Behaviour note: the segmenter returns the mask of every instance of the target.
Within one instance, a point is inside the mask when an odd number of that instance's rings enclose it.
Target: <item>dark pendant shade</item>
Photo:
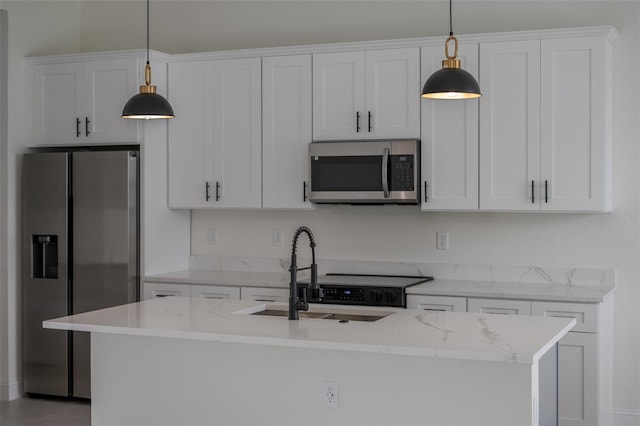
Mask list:
[[[424,85],[421,96],[425,98],[438,99],[468,99],[480,97],[480,89],[478,84],[474,77],[468,72],[460,68],[442,68],[431,75]]]
[[[124,107],[122,114],[122,118],[139,119],[166,119],[174,117],[174,113],[172,108],[168,101],[162,96],[156,93],[138,93],[129,99],[129,100]]]

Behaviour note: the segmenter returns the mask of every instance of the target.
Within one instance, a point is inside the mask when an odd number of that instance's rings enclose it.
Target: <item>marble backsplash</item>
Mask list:
[[[559,267],[484,265],[374,261],[322,259],[317,259],[319,275],[330,273],[340,273],[386,275],[431,276],[440,280],[480,281],[592,286],[615,286],[615,269]],[[275,272],[288,272],[290,262],[289,258],[232,257],[190,256],[188,268],[218,271]],[[298,267],[304,267],[310,263],[310,259],[298,258]]]

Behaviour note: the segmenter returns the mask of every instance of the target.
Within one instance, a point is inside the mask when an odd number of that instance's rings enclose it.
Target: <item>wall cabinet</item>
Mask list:
[[[308,145],[312,141],[311,55],[294,55],[281,57],[264,57],[262,64],[262,169],[263,173],[262,200],[262,208],[279,209],[311,209],[312,205],[308,198],[309,184],[309,168]]]
[[[31,106],[33,139],[35,145],[111,144],[134,143],[140,142],[141,136],[138,122],[134,120],[125,120],[121,118],[122,109],[129,98],[138,92],[139,58],[89,60],[81,62],[35,64],[32,70],[33,77]]]
[[[260,58],[183,62],[169,64],[169,99],[175,111],[181,111],[169,124],[169,206],[176,208],[219,207],[252,208],[261,207],[262,198],[261,145],[261,63]]]
[[[487,210],[607,211],[611,209],[610,172],[610,136],[611,48],[607,37],[582,37],[557,39],[480,43],[480,83],[483,93],[480,103],[480,209]]]
[[[421,148],[422,162],[422,210],[475,210],[479,209],[478,128],[478,100],[455,101],[423,99],[421,103],[422,111]],[[422,47],[422,81],[426,81],[433,72],[442,68],[443,46]],[[458,53],[463,69],[478,78],[478,44],[460,44]]]
[[[420,138],[420,65],[418,48],[395,49],[313,54],[313,140],[339,140],[401,138]]]

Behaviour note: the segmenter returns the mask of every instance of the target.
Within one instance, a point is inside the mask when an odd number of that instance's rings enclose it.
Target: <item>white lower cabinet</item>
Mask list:
[[[167,283],[143,282],[142,300],[146,300],[161,297],[175,296],[188,297],[191,295],[191,287],[189,284]]]
[[[467,301],[467,311],[470,312],[509,315],[531,315],[531,301],[515,300],[495,299],[469,298]]]
[[[241,300],[250,300],[266,302],[287,302],[289,299],[289,289],[281,288],[273,288],[251,287],[241,287]]]
[[[577,322],[573,329],[558,342],[558,406],[559,426],[611,426],[612,394],[612,340],[612,301],[610,297],[600,304],[480,298],[469,298],[457,296],[407,295],[407,308],[437,311],[450,311],[510,315],[527,315],[568,318],[575,318]]]
[[[463,312],[467,312],[467,299],[463,297],[435,296],[423,295],[407,295],[407,309],[417,309],[431,311],[442,311]]]
[[[191,297],[194,298],[219,299],[240,299],[240,287],[225,286],[205,285],[191,285]]]
[[[200,285],[194,285],[186,283],[169,283],[143,282],[142,300],[146,300],[161,297],[175,296],[188,297],[219,299],[240,299],[240,287],[230,286]]]
[[[577,426],[598,425],[605,426],[610,423],[598,423],[598,350],[597,343],[598,337],[596,333],[569,332],[558,344],[558,361],[559,369],[558,376],[559,403],[559,426]]]

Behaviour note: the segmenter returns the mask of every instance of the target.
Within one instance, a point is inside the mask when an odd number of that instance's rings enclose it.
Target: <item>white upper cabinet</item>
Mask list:
[[[129,98],[138,92],[139,58],[125,58],[121,59],[89,60],[82,62],[37,64],[33,66],[33,95],[32,99],[33,143],[37,145],[111,144],[140,142],[139,124],[134,120],[125,120],[121,118],[122,109]]]
[[[478,193],[478,151],[479,147],[478,124],[478,100],[442,100],[422,99],[421,147],[422,163],[422,210],[475,210],[479,208]],[[422,82],[426,81],[432,73],[441,69],[444,51],[442,46],[422,47]],[[458,57],[461,61],[462,68],[478,79],[478,44],[460,44]]]
[[[249,58],[214,61],[213,68],[213,130],[214,152],[215,206],[226,207],[260,208],[262,201],[261,102],[261,58]]]
[[[261,58],[210,61],[180,62],[169,65],[169,99],[175,111],[181,111],[169,123],[169,206],[176,208],[225,207],[242,208],[260,208],[262,203],[261,137]]]
[[[480,101],[480,209],[487,210],[608,211],[611,207],[610,168],[611,60],[610,43],[606,37],[582,37],[543,40],[484,43],[480,45],[480,72],[483,95]]]
[[[608,40],[601,37],[588,37],[550,40],[543,40],[541,45],[542,77],[541,133],[541,179],[546,189],[541,206],[543,210],[598,211],[611,210],[610,170],[611,160],[611,125],[609,116],[611,109],[611,77],[610,73],[611,53]]]
[[[263,126],[262,130],[263,170],[263,207],[273,209],[311,209],[312,205],[308,198],[309,189],[308,184],[309,170],[308,145],[312,140],[311,55],[293,55],[263,58],[262,85],[262,106]]]
[[[414,48],[318,54],[313,55],[313,140],[340,140],[402,138],[420,138],[420,94],[419,48]]]
[[[480,83],[482,94],[480,101],[480,208],[484,210],[540,210],[540,42],[535,40],[510,42],[486,43],[480,45]]]
[[[212,184],[214,184],[213,169],[213,128],[211,124],[213,115],[213,64],[209,60],[200,62],[181,62],[169,64],[168,83],[168,98],[177,116],[168,122],[169,129],[168,158],[168,188],[169,206],[175,208],[212,207],[214,202]]]

